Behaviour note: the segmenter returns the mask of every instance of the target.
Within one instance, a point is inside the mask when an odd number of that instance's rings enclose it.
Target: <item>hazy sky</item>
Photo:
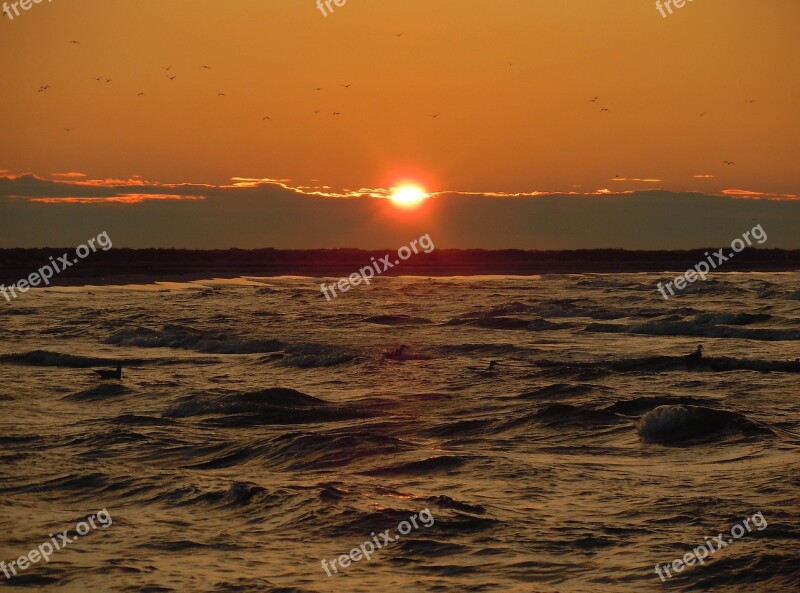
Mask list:
[[[304,220],[296,220],[291,199],[304,200],[303,192],[349,195],[348,190],[389,188],[409,179],[440,195],[418,211],[396,212],[397,230],[411,221],[425,228],[424,213],[461,220],[465,203],[489,222],[524,211],[546,229],[549,209],[535,202],[549,199],[575,223],[559,235],[559,246],[649,244],[658,236],[660,247],[706,245],[707,227],[675,235],[689,211],[707,221],[717,205],[748,210],[748,221],[776,213],[800,223],[798,204],[774,205],[800,194],[800,56],[796,44],[800,13],[798,0],[695,0],[665,19],[648,0],[350,0],[325,18],[312,0],[55,0],[36,4],[12,20],[0,15],[0,106],[0,176],[8,178],[0,187],[0,246],[60,244],[96,215],[138,246],[171,240],[154,231],[166,222],[184,227],[171,238],[176,246],[286,246],[288,235],[294,247],[372,246],[373,235],[314,231],[328,220],[369,226],[347,199],[319,196],[303,203]],[[626,228],[626,244],[618,244],[620,235],[598,225],[596,206],[614,203],[623,216],[635,212],[601,194],[647,189],[674,192],[674,204],[653,206],[644,193],[628,197],[656,227]],[[453,230],[453,246],[546,246],[536,233],[509,234],[502,228],[476,230],[467,223]],[[237,196],[245,196],[276,229],[261,235],[244,219],[240,228]],[[229,221],[220,221],[219,235],[195,234],[211,202],[224,218],[226,200],[231,203]],[[97,198],[124,195],[112,204],[29,202],[33,198]],[[266,183],[254,188],[230,187],[240,178],[282,180],[296,192]],[[36,224],[54,217],[72,228]],[[505,193],[533,194],[511,203]],[[737,221],[723,231],[741,233]],[[572,192],[591,196],[579,199],[561,195]]]

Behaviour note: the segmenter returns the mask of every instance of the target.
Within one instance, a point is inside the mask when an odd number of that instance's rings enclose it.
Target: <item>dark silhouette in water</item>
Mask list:
[[[405,344],[401,344],[400,346],[383,355],[385,359],[392,359],[397,360],[401,359],[403,354],[408,348]]]
[[[495,376],[497,373],[496,367],[499,363],[493,360],[489,362],[488,368],[478,367],[468,367],[468,369],[476,373],[481,376],[488,377]]]
[[[703,348],[704,348],[702,344],[701,344],[697,346],[697,350],[693,353],[689,355],[687,355],[687,358],[691,360],[699,360],[702,358],[703,354]]]
[[[687,363],[687,368],[691,368],[701,361],[703,356],[703,344],[699,344],[695,352],[685,356]]]
[[[399,361],[422,360],[429,360],[432,358],[430,355],[411,352],[406,344],[401,344],[400,346],[383,354],[383,359],[386,360]]]
[[[115,371],[103,370],[95,370],[94,372],[102,379],[110,379],[121,380],[122,376],[122,367],[119,363]]]

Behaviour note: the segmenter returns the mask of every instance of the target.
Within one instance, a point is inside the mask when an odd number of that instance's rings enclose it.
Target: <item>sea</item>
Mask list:
[[[712,275],[666,301],[655,288],[671,274],[586,274],[515,277],[386,277],[327,300],[318,286],[334,278],[254,277],[173,283],[35,288],[10,303],[0,302],[0,561],[0,591],[157,593],[454,592],[638,593],[655,591],[800,592],[800,273],[732,273]],[[121,379],[97,376],[120,364]]]

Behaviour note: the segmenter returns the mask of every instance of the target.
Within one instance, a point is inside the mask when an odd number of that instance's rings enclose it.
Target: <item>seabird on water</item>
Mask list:
[[[115,371],[105,370],[95,370],[94,372],[102,379],[110,379],[121,380],[122,376],[122,365],[118,364]]]

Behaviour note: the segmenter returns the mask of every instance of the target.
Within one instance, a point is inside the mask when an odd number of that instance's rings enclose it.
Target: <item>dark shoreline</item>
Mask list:
[[[345,277],[389,254],[391,264],[398,258],[393,250],[372,251],[352,249],[304,250],[279,250],[273,249],[239,250],[112,249],[93,253],[69,268],[54,275],[50,285],[64,286],[88,284],[141,284],[159,281],[185,281],[246,276],[276,276]],[[664,273],[666,277],[674,276],[707,259],[705,254],[715,248],[678,251],[634,251],[613,249],[557,251],[485,250],[437,250],[429,254],[419,253],[380,274],[386,276],[431,276],[520,275],[590,273]],[[748,248],[718,267],[717,272],[783,272],[800,270],[800,250],[758,249]],[[0,249],[0,284],[10,285],[29,276],[54,258],[67,253],[74,259],[74,248],[39,249]]]

